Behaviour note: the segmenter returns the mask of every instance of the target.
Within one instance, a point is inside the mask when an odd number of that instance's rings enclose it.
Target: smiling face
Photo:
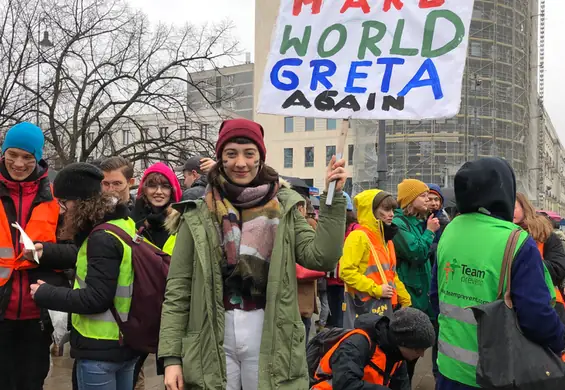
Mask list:
[[[33,154],[17,148],[8,148],[4,154],[5,162],[5,166],[11,178],[15,181],[21,181],[25,180],[36,170],[37,162]]]
[[[440,196],[437,193],[433,192],[429,192],[428,195],[428,206],[430,211],[436,211],[440,210],[442,205]]]
[[[254,180],[258,173],[260,166],[260,154],[256,145],[249,140],[249,143],[231,142],[227,143],[222,152],[222,162],[224,171],[228,178],[235,184],[243,186],[250,184]]]
[[[143,193],[148,202],[153,206],[157,208],[163,207],[169,204],[171,200],[172,192],[172,187],[168,180],[162,175],[158,173],[151,173],[146,178],[143,185],[144,189]]]

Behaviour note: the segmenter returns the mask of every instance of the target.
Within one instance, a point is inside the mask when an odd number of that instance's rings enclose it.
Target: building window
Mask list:
[[[93,144],[95,136],[94,131],[93,133],[92,131],[87,133],[87,147],[89,148]]]
[[[159,129],[162,137],[168,137],[169,135],[168,127],[160,127]]]
[[[293,117],[285,117],[284,122],[284,132],[287,133],[292,133],[294,130],[294,124]]]
[[[129,130],[122,130],[122,144],[124,145],[128,145],[130,142],[130,134]]]
[[[328,165],[330,163],[331,159],[336,153],[336,146],[334,145],[329,145],[331,146],[326,146],[326,165]]]
[[[336,130],[337,126],[337,120],[335,119],[327,119],[327,130]]]
[[[180,138],[184,140],[185,139],[189,137],[189,127],[186,125],[181,125],[179,128],[180,134]]]
[[[200,138],[208,140],[208,124],[201,124],[200,127]]]
[[[470,55],[474,57],[481,57],[482,55],[482,49],[481,42],[471,42],[470,49]]]
[[[308,179],[303,179],[306,184],[310,187],[314,187],[314,180],[310,178]]]
[[[305,123],[305,131],[314,131],[315,125],[315,120],[312,118],[306,118]]]
[[[344,186],[343,191],[344,191],[349,194],[352,194],[353,187],[352,178],[347,178],[345,183]]]
[[[305,152],[305,167],[313,167],[314,165],[314,147],[306,147],[304,148]]]
[[[348,165],[353,165],[354,163],[354,146],[355,145],[351,144],[349,145],[348,146]]]
[[[293,166],[293,148],[285,148],[284,151],[284,168],[292,168]]]

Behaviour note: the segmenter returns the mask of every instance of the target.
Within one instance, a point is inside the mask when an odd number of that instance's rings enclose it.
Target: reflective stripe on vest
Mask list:
[[[331,368],[330,361],[333,354],[344,340],[355,334],[360,334],[368,339],[370,346],[372,343],[369,336],[365,331],[358,329],[354,329],[342,337],[322,358],[314,375],[315,379],[319,380],[320,382],[311,387],[311,390],[331,390],[333,373]],[[385,379],[383,375],[386,371],[386,355],[377,345],[371,359],[371,364],[364,367],[364,375],[362,379],[365,382],[378,385],[388,385],[388,383],[384,383]],[[389,380],[400,364],[401,362],[394,364],[389,375]]]
[[[0,201],[0,287],[6,284],[10,279],[13,270],[25,270],[38,267],[38,264],[33,261],[29,261],[22,258],[23,253],[18,249],[16,252],[13,247],[12,230],[10,226],[2,203]],[[57,199],[53,199],[47,202],[42,202],[36,205],[32,211],[29,219],[25,225],[25,231],[32,241],[49,242],[56,242],[56,232],[59,215],[59,207]]]
[[[395,282],[396,272],[396,264],[397,264],[394,246],[392,240],[388,242],[385,247],[383,240],[378,234],[362,226],[358,226],[356,230],[363,231],[368,237],[370,245],[372,245],[378,258],[375,259],[371,250],[369,250],[367,267],[363,275],[372,280],[379,285],[387,283],[394,288],[393,296],[391,300],[393,307],[398,304],[398,299]],[[365,302],[373,298],[365,292],[360,292],[347,285],[347,292],[355,295]],[[387,280],[383,281],[379,272],[376,262],[379,262],[386,276]],[[381,232],[382,237],[385,232]]]
[[[438,353],[437,363],[440,373],[447,378],[472,387],[478,387],[476,380],[476,368],[478,356],[477,323],[469,307],[496,301],[500,271],[507,240],[517,225],[479,213],[462,214],[454,219],[443,233],[437,249],[437,275],[440,309],[439,320]],[[519,249],[528,236],[524,231],[519,238],[517,247]]]
[[[565,301],[559,287],[555,286],[554,289],[556,302],[558,302],[565,305]],[[543,260],[544,258],[544,243],[537,242],[537,246],[542,258]],[[547,276],[548,272],[547,270],[545,277],[546,275],[546,280],[548,276],[550,277],[552,276],[548,275]],[[553,299],[553,295],[552,293],[552,297]]]
[[[133,293],[133,283],[134,277],[132,261],[132,250],[130,246],[126,244],[112,232],[106,231],[106,233],[114,236],[122,243],[123,251],[123,256],[120,264],[120,268],[115,296],[113,302],[115,308],[119,316],[122,321],[127,321]],[[92,315],[86,315],[72,314],[72,323],[74,328],[83,336],[88,338],[108,340],[119,340],[120,336],[119,328],[110,310],[101,313]],[[88,238],[80,247],[77,259],[74,289],[80,289],[87,288],[87,269],[88,265],[87,250]],[[108,222],[124,230],[134,238],[136,231],[134,220],[129,219],[121,219]]]

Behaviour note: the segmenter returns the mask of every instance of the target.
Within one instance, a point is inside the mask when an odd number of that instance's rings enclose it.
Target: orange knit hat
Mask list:
[[[415,179],[405,179],[400,183],[398,185],[397,190],[398,194],[397,196],[397,200],[401,209],[403,209],[414,201],[418,197],[423,193],[429,191],[428,186],[423,182],[419,180]]]

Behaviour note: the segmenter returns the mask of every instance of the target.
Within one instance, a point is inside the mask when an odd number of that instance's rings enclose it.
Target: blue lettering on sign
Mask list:
[[[276,88],[280,90],[286,91],[290,91],[296,89],[299,85],[299,78],[293,71],[283,70],[281,76],[289,80],[287,83],[283,82],[279,77],[279,73],[282,68],[286,66],[300,66],[303,62],[303,60],[296,58],[286,58],[278,61],[273,67],[270,74],[270,78],[272,85]]]
[[[368,89],[364,87],[355,87],[354,83],[356,79],[366,79],[368,76],[368,74],[363,72],[357,72],[357,68],[361,66],[371,66],[373,62],[369,61],[355,61],[351,63],[349,72],[347,80],[344,91],[347,93],[365,93]]]
[[[392,75],[394,65],[401,65],[405,63],[405,60],[401,58],[396,58],[390,57],[392,58],[380,58],[377,60],[377,64],[382,65],[386,65],[381,86],[381,92],[388,93],[390,89],[390,83]]]
[[[312,76],[310,85],[310,89],[314,92],[317,88],[319,83],[323,85],[326,90],[332,89],[333,85],[328,78],[334,75],[337,69],[336,65],[333,61],[325,59],[320,59],[318,60],[312,60],[310,63],[310,67],[312,67]],[[326,69],[322,71],[321,68],[325,67]]]
[[[413,88],[418,88],[426,86],[431,86],[433,91],[435,100],[442,99],[444,95],[442,91],[441,84],[437,70],[434,63],[431,59],[426,59],[416,74],[408,83],[398,94],[398,96],[404,96],[408,94]],[[427,79],[421,79],[426,71],[430,77]]]

